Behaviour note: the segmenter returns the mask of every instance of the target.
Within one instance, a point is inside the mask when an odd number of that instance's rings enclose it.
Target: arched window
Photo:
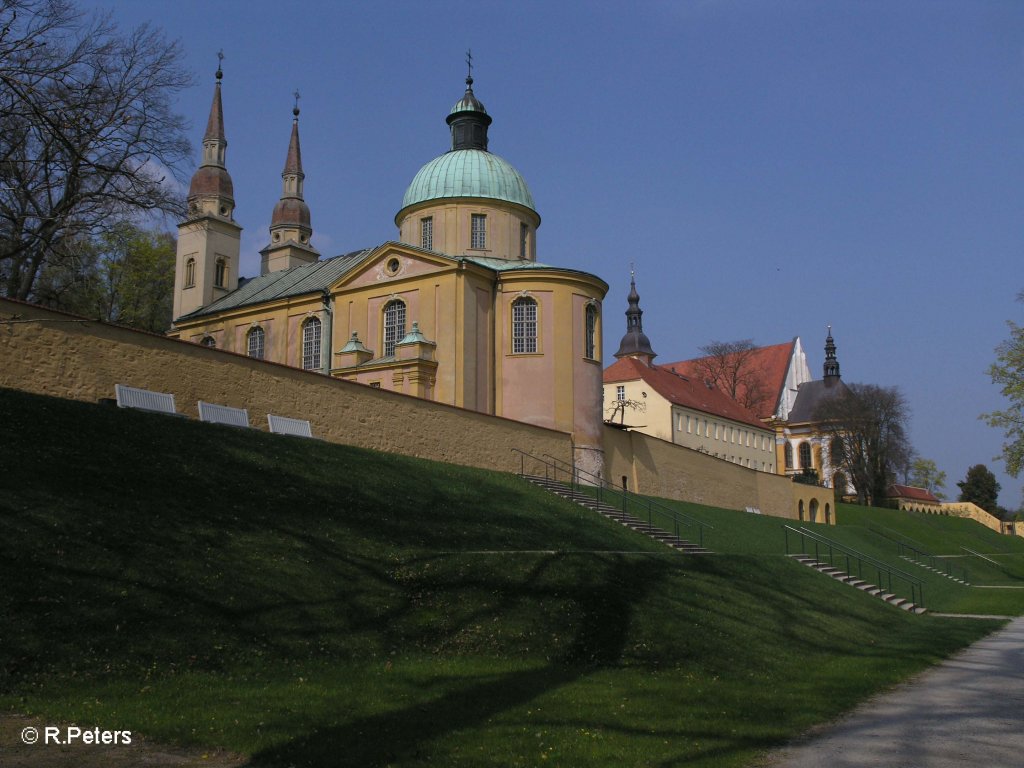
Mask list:
[[[535,300],[529,297],[521,297],[512,302],[512,354],[525,354],[537,352],[537,304]]]
[[[788,470],[793,468],[793,452],[792,443],[786,442],[784,448],[785,462],[785,466]]]
[[[302,369],[313,370],[321,368],[321,320],[316,317],[310,317],[303,323],[302,342]]]
[[[799,447],[800,465],[800,469],[812,469],[812,459],[811,446],[809,442],[802,442]]]
[[[196,263],[194,258],[189,258],[186,262],[185,266],[184,285],[185,288],[195,287],[195,265]]]
[[[396,343],[406,335],[406,305],[401,301],[396,299],[389,302],[385,305],[383,312],[384,319],[383,330],[383,357],[394,355]]]
[[[830,457],[831,463],[834,467],[840,464],[844,461],[844,445],[842,439],[836,436],[831,442],[830,447]]]
[[[587,304],[585,312],[585,357],[592,360],[596,360],[596,339],[597,317],[597,307],[593,304]]]
[[[226,265],[226,261],[222,258],[217,258],[215,265],[215,282],[214,280],[215,287],[225,287],[226,281],[226,274],[227,270]]]
[[[204,336],[200,342],[201,346],[211,348],[215,348],[216,344],[215,340],[212,336],[206,335],[208,336]]]
[[[249,357],[260,359],[264,359],[265,347],[265,333],[263,328],[259,326],[255,326],[248,331],[247,340],[247,352]]]

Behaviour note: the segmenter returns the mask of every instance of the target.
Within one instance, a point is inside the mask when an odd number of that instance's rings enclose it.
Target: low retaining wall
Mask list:
[[[520,459],[513,448],[572,461],[572,440],[569,434],[411,397],[157,335],[81,318],[15,301],[0,298],[0,386],[70,399],[92,402],[113,397],[115,383],[174,394],[179,412],[198,419],[198,400],[248,409],[252,426],[267,430],[267,413],[310,420],[314,436],[332,442],[501,471],[519,471]]]
[[[615,485],[621,487],[624,479],[629,490],[645,494],[738,510],[754,507],[764,514],[788,519],[835,523],[835,506],[832,490],[795,483],[787,477],[758,471],[634,431],[626,431],[606,426],[604,436],[606,478]]]

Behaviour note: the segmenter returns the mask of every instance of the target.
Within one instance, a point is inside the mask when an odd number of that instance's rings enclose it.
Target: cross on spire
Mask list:
[[[471,86],[473,82],[472,71],[472,56],[471,49],[467,49],[466,57],[467,69],[467,76],[466,81],[467,85]]]
[[[295,99],[293,109],[293,114],[297,120],[297,118],[300,112],[299,107],[299,100],[301,97],[300,93],[298,89],[296,89],[293,95]]]
[[[217,55],[218,59],[218,67],[216,73],[216,78],[219,82],[221,80],[223,75],[221,65],[224,57],[223,49],[219,50]]]

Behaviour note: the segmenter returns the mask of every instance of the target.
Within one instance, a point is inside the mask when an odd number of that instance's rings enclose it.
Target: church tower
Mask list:
[[[303,194],[304,174],[302,167],[298,125],[299,108],[298,103],[299,95],[296,91],[291,135],[285,165],[282,174],[283,185],[282,196],[274,208],[270,227],[271,243],[261,251],[261,275],[313,263],[319,260],[320,254],[309,244],[312,233],[310,211]]]
[[[836,346],[831,333],[831,326],[828,326],[828,332],[825,347],[825,359],[823,368],[824,380],[826,386],[831,386],[840,379],[840,367],[836,355]]]
[[[209,304],[238,287],[241,227],[234,220],[233,184],[225,164],[227,142],[225,137],[221,96],[222,69],[218,65],[214,95],[203,143],[202,162],[192,178],[187,200],[188,210],[186,218],[180,225],[177,245],[173,318],[177,319]]]
[[[628,308],[626,312],[627,322],[627,331],[621,340],[619,349],[615,354],[615,358],[634,357],[648,366],[651,366],[656,355],[652,348],[648,337],[643,333],[642,324],[642,311],[639,305],[640,298],[635,285],[635,278],[631,273],[631,288],[627,298]]]

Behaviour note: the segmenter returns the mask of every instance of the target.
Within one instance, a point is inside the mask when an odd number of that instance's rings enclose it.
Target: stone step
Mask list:
[[[916,614],[922,614],[926,612],[925,608],[916,605],[905,598],[900,597],[866,581],[850,575],[826,563],[822,563],[806,554],[790,554],[789,557],[800,563],[813,568],[843,583],[856,588],[870,595],[875,596],[902,610]]]

